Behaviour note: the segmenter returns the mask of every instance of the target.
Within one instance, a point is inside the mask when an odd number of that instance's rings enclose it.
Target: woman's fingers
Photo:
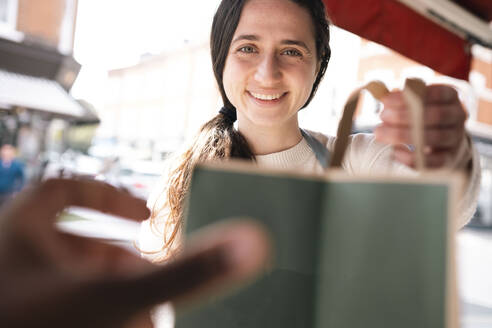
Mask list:
[[[407,146],[401,145],[396,145],[394,149],[393,155],[394,159],[407,166],[415,168],[416,164],[416,157],[414,152],[410,150]],[[442,167],[451,156],[449,151],[438,150],[430,153],[425,154],[425,161],[426,167],[431,168],[435,168]]]
[[[464,130],[463,126],[454,126],[456,127],[440,128],[426,128],[424,132],[424,139],[425,145],[432,148],[449,149],[454,150],[460,143],[464,134]],[[384,143],[393,145],[404,144],[413,144],[412,136],[410,127],[403,127],[401,126],[397,127],[385,124],[382,124],[376,128],[374,132],[376,140]]]
[[[458,98],[456,90],[446,85],[431,85],[426,88],[423,117],[424,129],[424,154],[426,158],[427,165],[436,166],[444,162],[443,158],[454,153],[460,144],[464,135],[464,123],[466,119],[466,114]],[[411,115],[401,91],[396,91],[388,94],[382,100],[384,108],[381,114],[382,124],[375,129],[375,138],[380,142],[396,146],[402,144],[410,145],[414,144],[411,128]],[[395,148],[395,158],[406,165],[413,165],[414,154],[406,148]]]
[[[424,121],[425,127],[450,127],[460,125],[466,120],[466,114],[459,103],[453,103],[449,104],[427,104],[424,114]],[[380,117],[383,123],[394,126],[398,126],[407,127],[411,125],[411,113],[407,109],[405,104],[401,106],[393,107],[386,107],[381,113]]]
[[[464,123],[466,119],[466,114],[459,100],[456,90],[448,85],[429,85],[426,89],[423,117],[424,131],[424,153],[426,166],[435,168],[443,166],[448,158],[454,155],[464,136]],[[382,100],[384,107],[380,117],[383,123],[374,130],[375,137],[379,142],[394,145],[394,159],[408,166],[415,167],[415,153],[404,145],[414,145],[411,128],[412,124],[410,111],[407,106],[401,91],[396,91],[388,94]]]
[[[423,118],[425,127],[432,127],[439,128],[457,126],[462,125],[466,119],[466,114],[460,102],[455,89],[449,86],[443,85],[427,85],[424,104],[425,108]],[[396,91],[388,94],[382,100],[384,108],[380,116],[383,123],[394,126],[402,126],[406,127],[411,125],[411,119],[410,112],[407,107],[405,100],[401,91]]]
[[[458,94],[455,88],[449,85],[443,84],[431,84],[426,87],[425,102],[427,104],[435,103],[444,104],[459,102]]]

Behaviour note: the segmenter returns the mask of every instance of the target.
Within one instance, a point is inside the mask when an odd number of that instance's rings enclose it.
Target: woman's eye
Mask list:
[[[254,53],[255,51],[255,49],[253,47],[249,46],[244,46],[239,49],[240,52],[247,53]]]
[[[283,53],[288,56],[300,57],[302,56],[301,52],[297,51],[299,50],[292,49],[288,49],[290,50],[285,50]]]

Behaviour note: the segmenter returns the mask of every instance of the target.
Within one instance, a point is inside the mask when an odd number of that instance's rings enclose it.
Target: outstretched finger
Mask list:
[[[145,201],[134,197],[128,193],[102,182],[91,180],[57,179],[53,179],[45,182],[36,187],[18,196],[7,210],[7,216],[12,217],[19,221],[23,221],[30,224],[37,222],[41,224],[46,221],[54,220],[58,213],[65,208],[71,206],[76,206],[89,208],[103,212],[125,217],[134,220],[142,220],[148,217],[149,211],[145,205]]]
[[[59,213],[65,208],[71,206],[85,207],[130,218],[136,220],[141,220],[147,218],[149,214],[144,201],[136,198],[125,192],[104,183],[96,181],[67,179],[56,179],[47,181],[20,194],[7,206],[3,210],[0,215],[2,219],[0,223],[0,239],[3,243],[5,248],[13,247],[18,249],[20,244],[24,245],[23,249],[24,255],[20,260],[26,262],[33,261],[40,263],[46,260],[55,259],[62,253],[61,249],[66,246],[54,226],[54,222]]]
[[[251,277],[265,266],[270,257],[270,244],[268,236],[262,227],[254,221],[248,220],[232,220],[234,221],[219,224],[206,228],[194,235],[187,244],[183,256],[175,261],[170,263],[167,268],[163,268],[143,277],[135,282],[134,288],[135,292],[141,292],[143,286],[147,289],[146,293],[141,294],[143,303],[149,302],[155,297],[153,301],[174,300],[187,300],[207,293],[220,287],[235,283]]]
[[[88,279],[92,277],[114,277],[133,276],[138,273],[146,272],[155,266],[143,258],[133,250],[127,249],[101,241],[82,237],[66,233],[60,232],[56,235],[61,246],[50,254],[60,270],[74,277],[80,277],[84,279]]]
[[[183,256],[163,267],[158,268],[146,273],[124,278],[110,279],[103,279],[89,283],[86,287],[79,290],[79,294],[72,297],[78,299],[93,300],[84,305],[87,312],[87,305],[92,309],[92,314],[101,322],[129,316],[158,303],[173,300],[183,301],[221,291],[226,287],[240,282],[252,277],[264,267],[269,258],[270,252],[269,240],[263,229],[256,223],[249,221],[238,221],[231,223],[223,223],[200,233],[190,242]]]

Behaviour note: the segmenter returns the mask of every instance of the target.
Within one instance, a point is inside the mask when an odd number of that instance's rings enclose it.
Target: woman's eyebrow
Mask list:
[[[258,41],[259,39],[260,38],[256,35],[239,35],[239,36],[235,38],[232,42],[232,44],[233,44],[238,41],[245,40],[254,41]]]

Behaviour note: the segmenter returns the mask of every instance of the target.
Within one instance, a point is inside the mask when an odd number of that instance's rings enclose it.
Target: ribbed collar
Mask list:
[[[309,145],[303,137],[302,140],[296,145],[289,149],[278,152],[265,155],[257,155],[256,160],[259,166],[265,166],[281,168],[292,168],[296,167],[301,166],[314,155]]]

